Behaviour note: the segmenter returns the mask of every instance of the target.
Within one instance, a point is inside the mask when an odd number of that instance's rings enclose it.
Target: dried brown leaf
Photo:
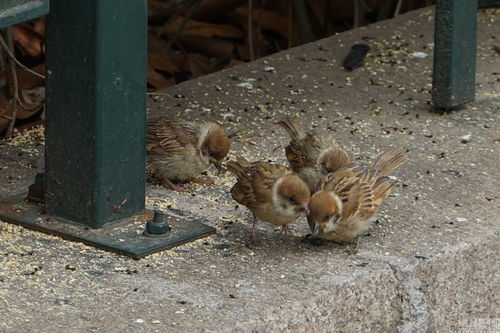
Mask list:
[[[16,119],[24,120],[34,116],[41,110],[44,104],[42,103],[29,104],[25,103],[24,104],[28,110],[24,109],[18,102],[16,105]],[[8,126],[11,120],[12,114],[11,104],[11,100],[3,99],[0,102],[0,133],[4,131]]]
[[[32,74],[25,70],[18,68],[16,68],[17,77],[20,90],[21,89],[28,89],[26,90],[34,89],[38,87],[44,86],[45,80]],[[45,63],[42,63],[30,69],[39,74],[45,75]]]
[[[223,69],[226,69],[240,65],[246,63],[243,61],[235,59],[231,59],[228,64],[223,67]]]
[[[20,90],[19,96],[24,106],[25,105],[30,110],[39,108],[39,105],[43,104],[45,100],[45,87],[41,86],[33,89],[24,89]]]
[[[160,70],[166,72],[173,73],[180,70],[180,67],[171,59],[167,56],[163,56],[159,54],[150,54],[148,57],[148,63],[156,70]]]
[[[189,20],[180,33],[187,36],[193,36],[209,38],[219,37],[226,38],[236,38],[241,39],[245,37],[243,31],[239,28],[232,25],[224,24],[216,24],[204,22],[193,20]],[[163,27],[163,31],[167,33],[177,33],[179,30],[183,21],[183,17],[178,17],[175,19],[166,26]]]
[[[147,81],[150,86],[156,89],[161,89],[173,84],[176,82],[172,79],[168,79],[166,78],[160,73],[155,70],[152,65],[148,63],[147,72]]]
[[[33,30],[42,36],[45,36],[45,30],[46,26],[45,21],[45,17],[44,17],[37,19],[34,21]]]
[[[209,57],[215,57],[222,60],[228,60],[234,58],[235,43],[226,40],[205,38],[204,37],[188,36],[180,36],[179,41],[186,50],[196,53],[203,54]]]
[[[202,76],[207,74],[211,72],[209,69],[209,62],[207,57],[203,55],[195,53],[191,53],[187,55],[187,56],[183,66],[183,69],[192,74],[190,78],[194,78]]]
[[[12,27],[12,31],[14,40],[24,54],[28,55],[34,58],[39,58],[44,52],[44,37],[28,26],[23,24],[19,24]]]

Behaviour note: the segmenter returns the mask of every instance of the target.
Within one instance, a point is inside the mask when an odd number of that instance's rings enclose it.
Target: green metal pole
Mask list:
[[[128,217],[145,208],[145,121],[147,34],[147,0],[50,0],[50,11],[47,21],[47,80],[45,176],[45,203],[46,213],[98,229],[108,222]]]
[[[474,100],[475,90],[475,72],[476,60],[477,0],[437,0],[435,14],[435,32],[434,63],[432,97],[434,109],[449,109]]]

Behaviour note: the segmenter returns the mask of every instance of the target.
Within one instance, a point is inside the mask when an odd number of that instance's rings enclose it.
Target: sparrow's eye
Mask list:
[[[292,197],[288,198],[288,199],[292,205],[298,205],[298,202],[293,198]]]
[[[333,214],[329,215],[324,218],[324,221],[329,221],[333,216]]]

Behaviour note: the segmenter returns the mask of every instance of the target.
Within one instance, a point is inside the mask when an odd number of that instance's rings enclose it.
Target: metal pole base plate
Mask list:
[[[144,236],[146,221],[152,218],[153,214],[152,210],[146,210],[127,219],[107,224],[101,229],[92,229],[86,226],[43,214],[43,205],[26,202],[26,195],[19,195],[0,202],[0,219],[15,224],[31,229],[55,235],[69,240],[81,242],[85,244],[131,257],[135,259],[139,259],[150,254],[177,246],[214,234],[216,230],[212,227],[203,224],[198,220],[189,220],[181,215],[171,215],[167,213],[164,215],[165,221],[170,225],[171,230],[163,236],[150,237]]]

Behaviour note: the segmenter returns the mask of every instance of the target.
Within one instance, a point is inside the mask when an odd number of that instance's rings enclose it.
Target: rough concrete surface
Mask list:
[[[500,213],[498,158],[500,151],[499,111],[500,105],[500,56],[492,47],[498,43],[499,11],[479,11],[476,101],[456,111],[443,115],[429,112],[431,79],[433,11],[428,8],[348,32],[192,81],[149,95],[149,116],[162,115],[221,122],[234,136],[230,158],[240,154],[253,159],[269,159],[285,164],[284,150],[275,146],[286,143],[286,136],[273,122],[286,115],[298,116],[307,127],[331,129],[356,162],[366,166],[382,151],[395,144],[408,148],[410,160],[395,173],[398,185],[382,206],[377,224],[360,241],[356,254],[350,245],[312,243],[304,237],[309,231],[303,218],[291,226],[295,234],[285,242],[271,225],[260,223],[257,232],[261,244],[250,248],[245,246],[251,227],[249,212],[231,200],[228,190],[235,180],[228,172],[217,178],[212,169],[207,176],[215,180],[215,186],[188,185],[193,194],[171,193],[149,176],[147,206],[180,209],[195,217],[202,217],[217,228],[217,235],[136,261],[89,247],[0,222],[0,332],[392,332],[443,332],[500,331],[499,217]],[[1,142],[0,199],[26,190],[40,166],[39,156],[43,149],[42,128],[7,142]],[[367,42],[372,48],[363,67],[351,72],[343,71],[339,65],[353,43]],[[427,58],[411,58],[412,52],[426,52]],[[461,137],[470,134],[470,142],[462,143]],[[238,86],[242,82],[252,89]]]

